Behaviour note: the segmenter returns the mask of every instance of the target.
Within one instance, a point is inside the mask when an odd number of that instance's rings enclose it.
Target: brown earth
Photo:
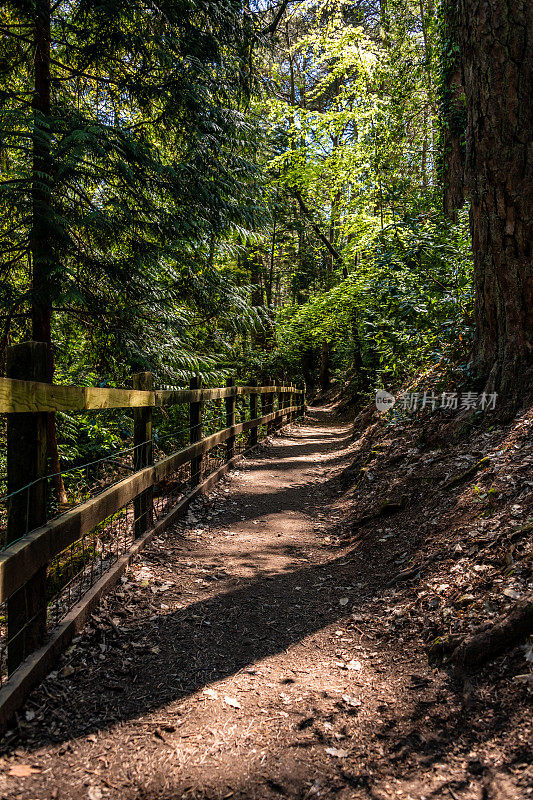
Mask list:
[[[516,517],[530,509],[522,482],[489,495],[488,475],[474,474],[445,489],[442,485],[469,466],[471,443],[432,450],[407,423],[392,435],[382,423],[362,427],[362,437],[353,441],[351,425],[319,407],[303,423],[293,425],[241,466],[180,524],[149,546],[40,688],[34,692],[2,745],[0,796],[6,800],[48,798],[139,800],[285,798],[506,800],[533,797],[531,692],[530,665],[521,646],[466,680],[428,661],[426,646],[442,635],[467,633],[479,620],[495,615],[527,588],[527,546],[513,538],[514,570],[500,564],[501,546],[506,547],[504,508]],[[482,441],[513,476],[521,474],[504,460],[518,453],[526,467],[531,439],[528,418]],[[488,495],[492,515],[479,515]],[[485,520],[498,520],[491,539]],[[509,452],[500,443],[515,432]],[[524,443],[516,432],[527,427]]]

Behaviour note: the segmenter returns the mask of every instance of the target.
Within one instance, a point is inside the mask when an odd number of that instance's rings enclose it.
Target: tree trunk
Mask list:
[[[427,166],[428,144],[428,110],[425,105],[423,113],[423,135],[422,142],[421,165],[421,183],[423,191],[427,189]]]
[[[363,350],[361,338],[359,332],[357,311],[353,309],[351,317],[351,330],[353,345],[352,368],[354,372],[358,377],[362,378],[363,365]]]
[[[260,254],[256,251],[253,251],[250,257],[250,274],[251,296],[251,305],[256,308],[263,306],[263,296],[262,287],[260,281],[260,271],[262,266]]]
[[[331,206],[329,232],[328,238],[331,245],[335,247],[338,233],[340,218],[339,208],[341,197],[341,191],[337,190],[331,202]],[[332,276],[336,260],[331,253],[329,260],[329,279],[328,277],[329,288],[332,284]],[[335,140],[332,146],[337,147],[338,143],[338,137],[335,137]]]
[[[34,340],[48,342],[51,337],[50,331],[51,321],[50,284],[51,260],[50,221],[51,211],[51,150],[50,127],[51,106],[50,43],[50,0],[36,0],[35,10],[34,49],[33,134],[32,212],[31,247],[33,274],[32,327]],[[48,353],[49,371],[51,357]]]
[[[315,379],[314,375],[315,365],[315,353],[313,347],[309,347],[303,351],[301,358],[301,363],[307,394],[311,396],[314,394],[315,386]]]
[[[326,249],[339,264],[342,265],[342,257],[327,237],[323,234],[318,225],[314,220],[310,210],[304,201],[298,189],[292,189],[292,193],[298,202],[301,210],[310,223],[316,235],[325,246]]]
[[[267,306],[270,310],[272,307],[272,297],[274,277],[275,256],[276,236],[276,218],[274,214],[273,223],[272,236],[269,268],[268,279],[265,283],[266,289],[266,298]]]
[[[453,0],[447,0],[442,4],[443,26],[442,59],[441,118],[442,156],[443,208],[445,215],[452,220],[457,221],[457,210],[462,207],[465,199],[465,149],[464,142],[466,126],[466,115],[463,98],[463,88],[461,72],[461,61],[458,46],[457,9]]]
[[[254,250],[249,257],[250,271],[251,299],[251,304],[253,308],[258,309],[264,306],[263,297],[263,288],[261,278],[262,269],[263,265],[260,253]],[[253,346],[259,346],[264,347],[266,343],[266,332],[263,327],[258,330],[253,330],[251,334],[251,338]]]
[[[320,367],[320,373],[319,378],[321,391],[324,392],[329,388],[331,383],[330,372],[330,353],[328,341],[323,341],[321,346]]]
[[[516,398],[522,389],[529,388],[533,356],[533,150],[530,142],[533,125],[533,6],[530,0],[459,0],[458,26],[466,100],[468,133],[467,173],[471,199],[471,226],[473,239],[476,331],[474,349],[475,364],[480,376],[486,379],[486,390],[498,391],[510,398]]]
[[[50,0],[37,0],[35,7],[34,46],[34,89],[32,105],[33,113],[32,217],[30,243],[32,259],[32,334],[34,341],[46,342],[47,347],[47,381],[53,382],[54,362],[51,335],[53,248],[50,234],[51,226],[51,181],[51,72],[50,68],[51,22]],[[54,490],[59,504],[64,504],[67,499],[60,472],[55,415],[50,413],[47,420],[47,443]]]

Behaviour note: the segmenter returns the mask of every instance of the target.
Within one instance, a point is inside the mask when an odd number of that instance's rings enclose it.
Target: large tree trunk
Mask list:
[[[331,201],[331,206],[329,232],[328,237],[330,244],[336,248],[336,240],[338,237],[338,232],[340,225],[340,209],[341,191],[338,189]],[[332,277],[336,260],[331,253],[329,260],[328,269],[328,286],[332,287]],[[335,137],[335,140],[333,144],[334,148],[338,146],[338,137]]]
[[[261,254],[254,249],[248,256],[250,272],[251,298],[251,305],[257,310],[264,308],[264,295],[262,275],[263,271],[263,264]],[[267,326],[251,332],[251,340],[253,345],[265,348],[272,338],[272,330],[270,324]],[[270,292],[272,288],[270,284]]]
[[[262,266],[260,252],[255,251],[249,256],[251,295],[251,305],[256,308],[263,306],[263,293],[260,278],[260,274]]]
[[[457,210],[462,207],[465,199],[465,146],[466,114],[464,106],[460,56],[458,46],[457,11],[455,0],[446,0],[442,4],[443,23],[441,109],[443,206],[445,215],[456,222]]]
[[[467,112],[467,172],[472,203],[471,214],[475,278],[475,309],[476,313],[475,362],[480,375],[486,378],[486,389],[498,391],[507,396],[517,396],[521,388],[529,387],[533,357],[533,150],[531,142],[533,125],[533,5],[530,0],[459,0],[458,24]]]

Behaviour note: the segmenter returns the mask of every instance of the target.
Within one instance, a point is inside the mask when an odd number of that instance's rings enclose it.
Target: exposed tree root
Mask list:
[[[480,469],[488,467],[491,462],[490,458],[486,457],[480,460],[464,471],[452,477],[443,485],[442,489],[450,489],[464,482],[475,475]]]
[[[476,633],[456,646],[451,655],[451,661],[458,671],[471,671],[516,645],[527,636],[533,633],[533,592],[517,604],[512,611],[495,622],[486,623],[479,628]]]
[[[436,560],[437,556],[434,555],[422,562],[418,562],[395,575],[386,585],[387,588],[393,587],[396,583],[408,581],[417,578],[430,564]]]
[[[352,527],[357,528],[382,517],[386,517],[404,510],[407,506],[408,500],[407,496],[403,495],[398,499],[386,499],[379,507],[375,508],[364,515]]]

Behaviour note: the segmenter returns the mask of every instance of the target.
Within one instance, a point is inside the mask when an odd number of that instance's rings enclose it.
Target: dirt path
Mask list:
[[[348,548],[335,536],[347,513],[338,474],[349,462],[349,426],[333,421],[327,409],[317,409],[306,422],[286,430],[258,456],[248,460],[199,507],[190,511],[187,519],[147,549],[45,683],[32,696],[4,747],[0,771],[1,798],[73,798],[139,800],[262,798],[418,798],[511,798],[497,774],[476,771],[479,755],[455,739],[456,726],[464,725],[462,702],[443,673],[430,670],[417,642],[382,636],[383,586],[388,574],[371,549]]]

